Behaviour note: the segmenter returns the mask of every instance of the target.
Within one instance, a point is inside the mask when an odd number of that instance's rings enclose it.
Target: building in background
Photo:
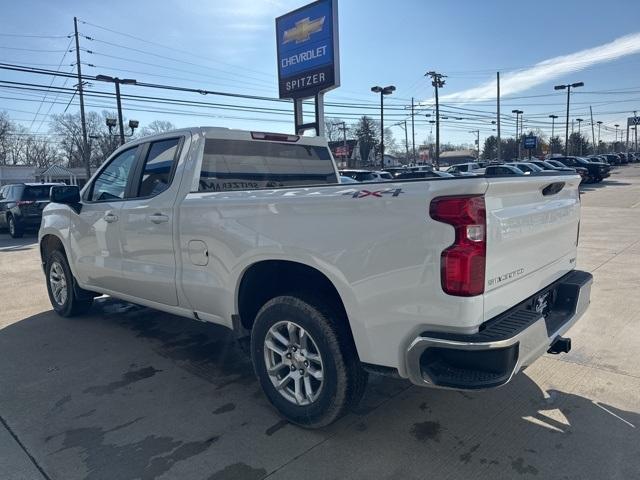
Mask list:
[[[14,165],[8,166],[0,166],[0,186],[9,184],[22,183],[42,182],[65,183],[71,185],[83,186],[87,180],[86,173],[84,168],[68,168],[57,165],[54,165],[45,169],[41,169],[33,166]]]
[[[476,150],[456,150],[454,151],[448,151],[440,153],[440,167],[445,167],[457,164],[473,162],[477,161],[476,156]]]

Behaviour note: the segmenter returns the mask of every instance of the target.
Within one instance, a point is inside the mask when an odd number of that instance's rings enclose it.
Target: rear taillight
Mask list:
[[[440,197],[433,199],[430,205],[430,215],[434,220],[448,224],[455,228],[455,242],[441,253],[441,282],[443,291],[448,294],[459,296],[474,296],[484,293],[486,253],[486,211],[484,197],[480,195]]]
[[[30,205],[35,203],[35,201],[32,201],[18,200],[16,203],[17,206],[23,206]]]

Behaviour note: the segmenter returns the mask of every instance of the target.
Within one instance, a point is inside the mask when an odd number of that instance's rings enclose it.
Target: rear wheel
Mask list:
[[[252,330],[251,351],[254,368],[265,394],[281,415],[291,422],[307,428],[318,428],[328,425],[340,417],[360,400],[366,385],[367,375],[360,365],[351,337],[338,315],[321,302],[302,296],[279,296],[266,303],[258,313]]]
[[[22,227],[18,224],[13,216],[14,215],[9,215],[7,219],[8,228],[10,236],[13,238],[22,238],[24,233]]]
[[[45,270],[47,288],[50,300],[54,310],[60,315],[66,317],[70,317],[84,313],[91,307],[93,301],[93,297],[90,293],[83,290],[78,287],[72,274],[65,255],[61,252],[57,250],[50,253],[46,259]]]

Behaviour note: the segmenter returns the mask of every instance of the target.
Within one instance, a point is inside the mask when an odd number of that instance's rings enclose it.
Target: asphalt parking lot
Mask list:
[[[0,232],[0,479],[184,479],[385,479],[462,478],[625,479],[640,478],[640,203],[640,164],[618,168],[604,183],[583,187],[583,214],[578,266],[595,274],[591,305],[587,315],[570,331],[574,349],[565,356],[545,356],[502,389],[475,393],[430,390],[411,386],[408,382],[380,377],[372,378],[363,402],[358,409],[324,431],[306,431],[281,421],[263,397],[248,360],[236,347],[226,329],[181,318],[107,298],[99,299],[89,315],[72,319],[60,319],[50,309],[33,234],[17,241]]]

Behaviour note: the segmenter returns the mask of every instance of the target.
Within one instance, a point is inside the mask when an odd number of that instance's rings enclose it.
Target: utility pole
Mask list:
[[[412,137],[412,159],[415,164],[416,161],[415,138],[415,134],[414,113],[414,99],[412,96],[411,103],[411,115]],[[406,128],[405,131],[406,133]]]
[[[628,120],[627,121],[626,135],[625,148],[625,152],[628,153],[629,149],[629,128],[630,128]]]
[[[554,114],[548,116],[552,119],[552,129],[551,138],[549,144],[549,153],[550,155],[553,154],[552,142],[554,137],[554,133],[555,119],[559,118],[558,117],[557,115],[552,115]]]
[[[88,151],[88,140],[87,135],[85,111],[84,107],[83,86],[80,55],[79,38],[77,22],[77,17],[74,17],[74,27],[75,45],[76,57],[77,75],[78,83],[77,87],[79,96],[81,121],[82,139],[82,157],[88,182],[91,175]]]
[[[616,129],[615,134],[615,140],[613,148],[614,148],[614,152],[615,152],[618,141],[618,132],[619,124],[616,124],[614,125]]]
[[[475,133],[476,135],[477,154],[477,159],[479,162],[480,158],[480,145],[479,141],[480,137],[480,131],[479,129],[477,130],[473,130],[468,133]]]
[[[593,149],[593,154],[595,154],[597,153],[595,147],[595,127],[593,119],[593,115],[592,108],[590,105],[590,113],[592,132],[592,142],[594,145]]]
[[[600,153],[599,148],[600,150],[600,132],[601,124],[604,122],[600,121],[597,121],[598,127],[598,144],[597,153]]]
[[[439,169],[440,142],[439,127],[440,123],[439,106],[439,97],[438,93],[439,89],[443,87],[446,82],[442,79],[447,76],[433,71],[429,71],[424,75],[431,77],[432,81],[432,85],[435,89],[436,118],[436,134],[435,163],[435,168]]]
[[[408,121],[404,120],[405,141],[406,152],[406,156],[408,162],[409,152],[408,137],[407,122]],[[413,108],[412,110],[412,134],[413,132]],[[413,105],[413,100],[412,102],[412,107]],[[414,144],[414,148],[415,150],[415,146]]]
[[[497,72],[497,159],[499,163],[501,160],[501,126],[500,103],[500,72]]]
[[[347,168],[350,168],[349,162],[347,156],[348,149],[347,148],[346,132],[347,128],[346,129],[346,124],[343,120],[339,122],[335,122],[334,125],[338,126],[339,130],[341,130],[343,134],[343,161],[347,160],[346,161],[347,165]]]

